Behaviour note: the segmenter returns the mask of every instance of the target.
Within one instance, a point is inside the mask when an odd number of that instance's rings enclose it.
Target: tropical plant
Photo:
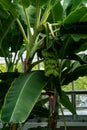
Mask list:
[[[18,123],[24,123],[29,116],[36,115],[49,117],[48,124],[48,128],[55,130],[56,128],[58,116],[58,108],[61,108],[61,104],[71,111],[73,114],[77,114],[73,107],[66,94],[62,89],[62,85],[66,85],[79,77],[87,74],[87,64],[86,55],[80,54],[79,51],[85,51],[87,46],[87,28],[86,30],[87,24],[87,17],[86,19],[87,12],[86,1],[84,0],[78,1],[70,0],[64,0],[63,4],[61,4],[61,0],[43,0],[45,1],[39,0],[0,0],[0,18],[1,16],[0,24],[1,28],[0,29],[0,56],[4,57],[6,64],[7,68],[7,72],[3,73],[0,73],[0,91],[0,98],[1,118],[2,122],[10,124],[10,129],[16,129],[16,126],[18,126]],[[33,71],[32,68],[40,63],[40,62],[44,62],[44,70],[37,70]],[[23,73],[19,73],[16,66],[21,58],[23,66]],[[42,90],[45,90],[45,94],[50,97],[40,101],[39,97],[40,97]],[[42,106],[49,100],[49,111]],[[34,57],[37,53],[38,60],[34,62]],[[26,52],[25,59],[22,58],[24,52]],[[14,51],[14,56],[12,55]]]

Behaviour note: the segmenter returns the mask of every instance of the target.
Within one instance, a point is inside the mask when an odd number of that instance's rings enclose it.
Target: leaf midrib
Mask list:
[[[26,85],[28,81],[34,73],[32,73],[30,77],[29,75],[29,77],[24,84],[24,86],[21,91],[19,95],[19,97],[16,103],[11,117],[10,120],[11,121],[13,116],[15,112],[16,107],[18,104],[21,96]]]

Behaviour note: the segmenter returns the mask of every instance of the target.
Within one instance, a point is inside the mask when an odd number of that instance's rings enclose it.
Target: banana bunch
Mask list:
[[[42,51],[42,54],[44,58],[44,62],[45,72],[45,76],[50,77],[48,76],[52,75],[56,77],[59,75],[58,68],[58,60],[55,54],[55,53],[52,52]]]

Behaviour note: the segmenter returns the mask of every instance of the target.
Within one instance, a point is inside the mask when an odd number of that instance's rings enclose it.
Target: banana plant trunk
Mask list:
[[[58,114],[58,106],[59,108],[58,101],[58,96],[57,92],[54,92],[54,94],[49,96],[49,104],[50,110],[50,114],[48,122],[48,128],[51,128],[52,130],[56,130],[57,126]]]
[[[32,58],[27,58],[29,59],[25,59],[23,63],[23,71],[24,73],[30,70],[30,67],[32,62]]]
[[[18,124],[16,123],[12,124],[10,124],[10,130],[18,130]]]

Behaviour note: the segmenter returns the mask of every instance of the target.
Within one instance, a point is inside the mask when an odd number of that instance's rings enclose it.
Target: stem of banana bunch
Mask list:
[[[49,111],[50,109],[49,115],[48,124],[48,128],[52,128],[50,129],[55,130],[57,127],[58,111],[59,106],[58,103],[58,93],[55,87],[54,86],[54,79],[55,78],[51,77],[52,81],[51,79],[51,85],[52,87],[53,85],[53,89],[51,86],[52,90],[49,92]]]

